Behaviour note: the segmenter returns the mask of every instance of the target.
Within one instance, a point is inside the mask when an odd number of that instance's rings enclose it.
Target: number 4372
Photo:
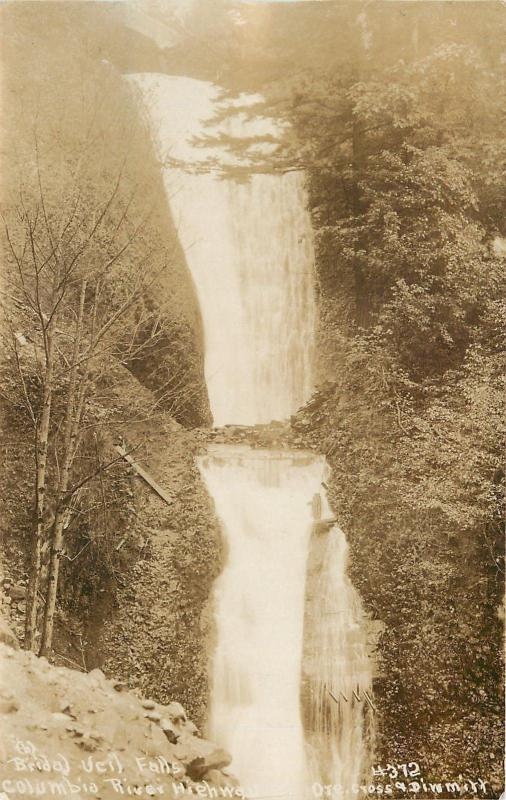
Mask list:
[[[372,767],[372,772],[375,777],[382,777],[387,776],[391,779],[395,779],[401,775],[405,777],[414,777],[420,775],[420,768],[418,762],[408,762],[410,763],[396,764],[388,763],[384,766],[378,764],[378,765]]]

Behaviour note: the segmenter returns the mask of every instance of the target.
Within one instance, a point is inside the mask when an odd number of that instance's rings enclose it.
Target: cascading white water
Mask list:
[[[311,498],[320,490],[324,467],[323,459],[307,454],[215,446],[200,462],[201,470],[227,535],[228,550],[227,565],[216,585],[216,615],[218,630],[210,719],[214,735],[234,754],[233,766],[251,797],[273,797],[305,800],[303,788],[309,782],[305,767],[304,737],[300,711],[300,690],[306,563],[312,523]]]
[[[236,113],[218,126],[207,124],[216,112],[220,90],[208,83],[173,76],[143,75],[135,78],[145,97],[162,160],[170,163],[164,170],[164,180],[171,209],[197,291],[203,319],[205,342],[205,373],[214,425],[253,424],[286,419],[307,399],[311,391],[314,334],[313,243],[303,177],[298,171],[280,175],[255,174],[243,181],[224,179],[216,167],[202,171],[210,158],[233,167],[240,160],[205,142],[205,136],[259,137],[281,133],[270,119],[248,120],[243,113]],[[242,104],[251,103],[252,97],[242,99]]]
[[[352,787],[360,783],[369,753],[365,732],[366,720],[370,720],[373,707],[371,663],[367,651],[362,605],[358,594],[347,577],[346,570],[348,548],[344,534],[337,525],[330,526],[322,533],[316,524],[311,538],[307,568],[302,687],[303,718],[308,746],[308,770],[313,781],[342,787],[338,795],[346,800],[353,796]]]
[[[332,522],[322,483],[326,469],[324,458],[297,451],[260,450],[226,445],[212,447],[198,465],[214,502],[228,548],[226,566],[215,587],[216,649],[213,659],[210,734],[233,755],[233,770],[252,799],[309,800],[314,782],[341,785],[337,797],[347,800],[364,767],[364,693],[370,690],[370,671],[365,648],[360,601],[346,577],[346,543],[342,533]],[[213,124],[213,116],[219,107],[220,90],[210,84],[181,77],[144,75],[133,78],[143,93],[164,166],[165,188],[199,298],[205,332],[205,370],[214,424],[242,423],[252,425],[286,418],[308,399],[311,392],[314,330],[313,244],[302,174],[254,175],[244,182],[219,172],[217,164],[238,167],[242,158],[226,154],[224,138],[283,134],[281,127],[268,120],[239,113]],[[207,135],[222,137],[219,145],[210,145]],[[252,105],[258,98],[241,98],[240,105]]]

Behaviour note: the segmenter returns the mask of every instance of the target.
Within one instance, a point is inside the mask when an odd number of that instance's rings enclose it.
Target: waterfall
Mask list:
[[[249,121],[242,112],[234,114],[217,128],[211,122],[219,96],[217,87],[187,78],[142,75],[135,78],[146,97],[162,160],[166,163],[164,178],[169,204],[196,288],[202,314],[205,340],[205,374],[214,425],[265,423],[288,418],[311,394],[314,335],[313,241],[303,177],[298,171],[280,175],[255,174],[247,181],[225,180],[217,167],[206,167],[207,162],[218,159],[232,167],[240,161],[205,141],[206,136],[266,137],[276,135],[277,129],[270,120]]]
[[[228,551],[227,566],[216,585],[216,617],[218,621],[218,640],[214,661],[214,682],[211,706],[211,725],[218,740],[234,754],[234,768],[252,797],[283,797],[305,800],[300,789],[309,779],[305,771],[304,738],[300,712],[300,689],[306,565],[311,523],[311,498],[320,489],[324,466],[323,459],[303,454],[217,447],[200,461],[201,470],[227,535]]]
[[[250,799],[309,800],[315,783],[335,784],[341,800],[352,797],[352,785],[360,779],[365,764],[364,707],[369,702],[371,677],[363,633],[361,602],[346,576],[346,540],[332,519],[323,484],[328,468],[323,457],[299,451],[257,449],[247,446],[213,445],[199,461],[200,470],[214,503],[228,550],[225,568],[215,587],[216,648],[213,657],[209,733],[233,755],[232,767]],[[312,388],[315,311],[313,276],[314,252],[303,177],[300,173],[243,175],[244,157],[226,147],[230,140],[253,142],[254,152],[268,153],[284,129],[270,120],[246,113],[260,98],[244,97],[224,110],[219,89],[211,84],[180,77],[142,74],[133,78],[143,95],[162,162],[166,193],[199,298],[204,327],[206,380],[215,425],[254,424],[286,419],[309,398]]]
[[[308,768],[313,781],[341,786],[340,797],[349,798],[350,788],[360,783],[368,756],[368,744],[365,734],[365,722],[370,719],[373,706],[371,692],[372,677],[363,625],[363,613],[359,596],[348,579],[346,569],[348,550],[345,535],[335,524],[323,535],[315,528],[310,542],[307,568],[302,689],[302,701],[304,724],[308,746]]]

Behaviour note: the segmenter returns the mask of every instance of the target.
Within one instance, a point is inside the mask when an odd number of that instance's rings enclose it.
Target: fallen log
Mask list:
[[[173,498],[146,472],[128,453],[125,448],[117,444],[115,448],[120,455],[128,462],[139,476],[168,504],[173,503]]]

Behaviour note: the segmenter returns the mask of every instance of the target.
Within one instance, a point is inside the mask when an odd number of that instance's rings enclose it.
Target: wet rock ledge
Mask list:
[[[175,798],[188,797],[243,796],[238,783],[228,772],[230,755],[202,737],[179,703],[160,704],[125,690],[122,683],[108,680],[99,669],[86,673],[50,665],[47,660],[18,649],[16,641],[7,628],[0,629],[0,791],[10,797],[27,796],[109,800],[130,796]]]

